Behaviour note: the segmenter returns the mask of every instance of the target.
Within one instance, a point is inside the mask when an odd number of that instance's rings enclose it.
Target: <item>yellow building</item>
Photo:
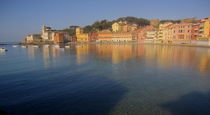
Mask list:
[[[209,16],[208,21],[207,19],[204,23],[204,35],[208,36],[209,38],[210,36],[210,18]]]
[[[116,22],[112,24],[112,31],[115,32],[120,31],[120,24],[119,24]]]
[[[200,19],[199,32],[199,39],[202,40],[210,40],[210,17],[206,18],[205,18],[201,20]]]
[[[88,34],[82,32],[84,31],[79,27],[77,28],[76,29],[76,34],[77,42],[88,42],[89,41],[89,37]]]
[[[166,38],[165,34],[166,36],[167,30],[167,26],[171,25],[173,23],[169,22],[165,22],[167,23],[161,24],[159,25],[158,34],[158,39],[160,40],[164,40]]]

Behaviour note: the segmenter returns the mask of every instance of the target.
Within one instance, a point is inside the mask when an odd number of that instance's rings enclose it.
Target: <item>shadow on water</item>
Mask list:
[[[170,102],[165,103],[160,106],[168,110],[173,114],[171,115],[210,115],[210,92],[206,93],[193,92],[191,93],[190,93],[181,97],[177,100]]]
[[[9,114],[5,111],[0,109],[0,115],[7,115]]]
[[[49,114],[52,115],[105,115],[109,114],[112,110],[115,105],[121,100],[123,96],[126,92],[126,88],[123,87],[120,83],[100,74],[100,75],[87,74],[86,72],[73,74],[69,75],[64,75],[39,81],[38,82],[37,77],[44,77],[44,73],[40,74],[35,72],[29,72],[27,73],[18,74],[14,74],[10,76],[16,76],[16,77],[20,76],[26,79],[19,81],[23,85],[18,85],[10,84],[5,86],[5,84],[0,84],[0,87],[8,89],[7,91],[0,92],[0,99],[5,99],[8,101],[0,102],[1,107],[3,106],[9,115],[45,115]],[[8,76],[4,77],[8,79]],[[4,105],[1,104],[4,103]]]

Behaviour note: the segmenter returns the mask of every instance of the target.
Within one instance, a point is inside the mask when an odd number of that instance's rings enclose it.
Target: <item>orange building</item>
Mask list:
[[[98,41],[104,41],[119,42],[125,42],[132,41],[132,34],[129,32],[101,32],[103,33],[98,33]]]
[[[54,37],[54,43],[63,43],[64,41],[64,33],[62,32],[55,32]]]

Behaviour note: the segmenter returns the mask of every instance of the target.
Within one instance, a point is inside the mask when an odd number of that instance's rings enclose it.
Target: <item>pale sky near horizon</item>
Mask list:
[[[148,19],[180,19],[184,18],[193,17],[199,19],[207,17],[210,17],[210,0],[0,0],[0,42],[19,41],[24,38],[28,34],[37,33],[41,33],[41,26],[44,24],[50,26],[54,29],[61,29],[69,27],[71,25],[76,25],[83,26],[91,24],[98,20],[106,19],[113,20],[122,17],[129,16],[140,17]]]

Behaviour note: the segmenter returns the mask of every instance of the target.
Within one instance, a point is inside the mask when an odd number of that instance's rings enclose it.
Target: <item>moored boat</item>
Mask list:
[[[4,52],[8,51],[8,50],[4,48],[0,48],[0,52]]]
[[[70,48],[70,46],[65,46],[65,48]]]
[[[77,48],[80,48],[82,46],[76,45]]]
[[[34,45],[31,47],[38,48],[40,47],[38,45]]]
[[[60,46],[58,45],[54,45],[55,48],[60,48]]]
[[[26,46],[24,45],[21,46],[22,48],[26,48]]]
[[[18,46],[16,45],[11,46],[14,47],[14,48]]]
[[[46,48],[48,48],[50,46],[47,44],[43,46]]]

